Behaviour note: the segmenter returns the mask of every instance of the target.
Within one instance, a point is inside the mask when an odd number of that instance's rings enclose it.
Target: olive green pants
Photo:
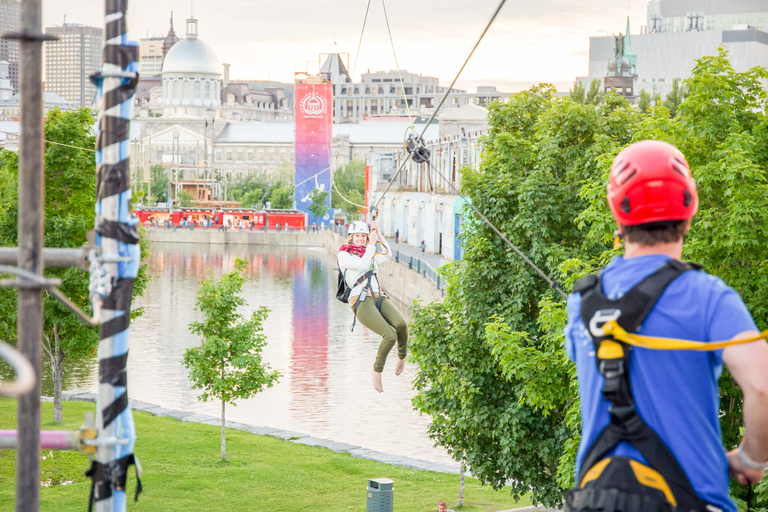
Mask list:
[[[356,314],[358,320],[372,331],[382,336],[382,339],[374,365],[374,369],[377,373],[383,371],[388,354],[397,342],[398,348],[398,357],[403,360],[407,355],[408,325],[402,315],[387,297],[383,297],[381,301],[381,311],[377,308],[373,297],[367,296],[357,309]]]

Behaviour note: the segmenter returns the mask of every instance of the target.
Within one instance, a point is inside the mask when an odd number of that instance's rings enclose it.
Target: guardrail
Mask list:
[[[397,250],[393,250],[393,257],[396,262],[406,265],[410,268],[420,273],[433,282],[438,290],[443,290],[441,277],[436,270],[424,260]],[[345,225],[330,224],[330,229],[343,237],[347,237],[347,229]]]

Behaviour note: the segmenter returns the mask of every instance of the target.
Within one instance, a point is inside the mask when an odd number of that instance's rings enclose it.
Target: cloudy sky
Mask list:
[[[185,30],[184,21],[192,8],[199,21],[200,37],[214,49],[220,61],[232,64],[231,72],[234,79],[268,79],[292,82],[294,71],[317,71],[319,53],[336,51],[349,54],[351,73],[368,0],[195,0],[193,6],[191,0],[130,0],[129,28],[134,38],[166,34],[171,10],[177,35],[182,37]],[[628,12],[631,17],[633,34],[645,23],[647,0],[606,0],[509,0],[460,78],[459,85],[472,91],[476,85],[497,85],[500,90],[514,92],[528,83],[544,81],[556,83],[566,89],[576,76],[587,74],[589,36],[623,32]],[[385,0],[400,69],[440,78],[444,86],[449,84],[498,4],[498,0]],[[395,69],[395,63],[387,32],[381,0],[372,0],[354,77],[358,81],[360,72]],[[103,0],[44,0],[44,26],[62,25],[65,14],[67,22],[103,27]]]

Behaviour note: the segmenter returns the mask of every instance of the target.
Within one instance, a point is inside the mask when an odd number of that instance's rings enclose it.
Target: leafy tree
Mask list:
[[[270,197],[271,207],[279,209],[290,209],[293,205],[293,199],[294,187],[292,186],[286,186],[275,188],[272,191]]]
[[[590,87],[586,95],[585,103],[593,105],[598,105],[604,100],[605,94],[601,89],[601,83],[599,79],[595,78],[590,83]]]
[[[266,343],[266,337],[261,330],[269,312],[266,307],[260,307],[247,318],[237,310],[245,305],[245,299],[238,295],[247,279],[247,261],[241,258],[235,258],[235,269],[216,280],[210,270],[207,279],[202,282],[197,294],[196,309],[204,314],[205,320],[201,322],[192,322],[189,327],[192,333],[202,336],[201,345],[185,350],[182,364],[188,369],[193,388],[204,390],[198,400],[216,399],[221,401],[221,460],[226,461],[225,416],[225,405],[229,403],[234,406],[237,399],[249,399],[266,388],[270,388],[279,380],[280,372],[272,370],[270,366],[262,360],[262,351]]]
[[[313,214],[316,219],[320,219],[325,216],[328,210],[328,192],[315,187],[309,196],[311,203],[308,207],[308,210]]]
[[[255,188],[244,194],[240,197],[239,201],[241,206],[245,208],[259,208],[263,206],[263,202],[265,195],[261,188]]]
[[[586,99],[586,89],[581,81],[575,80],[573,90],[569,91],[569,96],[574,102],[579,103],[585,103]]]
[[[160,163],[151,166],[150,172],[151,180],[150,190],[151,198],[155,203],[160,202],[167,202],[168,184],[168,175]]]
[[[332,191],[332,198],[331,203],[333,208],[345,209],[349,213],[356,213],[359,208],[348,201],[359,204],[364,204],[365,186],[365,162],[362,160],[352,160],[347,164],[335,170],[333,176],[335,187]]]
[[[663,104],[669,111],[671,117],[675,117],[677,114],[677,110],[685,96],[685,89],[680,85],[680,81],[674,78],[673,82],[672,89],[667,95]]]
[[[462,191],[514,243],[568,292],[576,279],[599,268],[620,252],[612,247],[614,224],[605,199],[605,185],[613,157],[631,142],[646,139],[665,140],[679,147],[688,159],[699,188],[700,208],[687,239],[683,258],[701,263],[740,293],[759,326],[768,324],[768,309],[760,294],[768,285],[768,175],[768,125],[766,92],[761,83],[768,75],[763,67],[735,73],[723,48],[716,55],[700,59],[684,86],[688,93],[673,118],[666,106],[658,106],[645,115],[611,92],[597,109],[554,95],[554,90],[542,85],[512,96],[507,103],[489,107],[489,131],[481,171],[463,170]],[[565,301],[468,211],[463,232],[464,259],[441,267],[446,288],[445,302],[416,307],[412,323],[412,357],[419,365],[413,402],[418,411],[432,415],[429,436],[458,460],[465,459],[473,474],[497,487],[510,479],[515,497],[530,490],[534,501],[554,506],[561,500],[562,490],[573,486],[575,457],[580,440],[580,407],[574,366],[563,351],[563,330],[566,320]],[[726,448],[736,447],[742,426],[741,393],[727,371],[720,380],[721,427]],[[768,505],[768,485],[758,486],[758,506]],[[732,486],[732,495],[744,497],[744,487]]]
[[[647,90],[643,89],[639,92],[639,96],[637,101],[637,105],[641,112],[645,114],[647,113],[651,105],[651,97]]]
[[[177,196],[178,206],[183,207],[189,207],[193,206],[193,202],[194,196],[188,191],[183,189],[178,192]]]
[[[86,232],[93,228],[95,220],[95,161],[92,153],[75,148],[51,144],[45,147],[45,211],[44,242],[46,247],[80,247],[86,243]],[[54,421],[62,421],[61,396],[63,373],[63,361],[67,358],[93,357],[98,345],[98,329],[84,326],[80,320],[53,297],[47,294],[44,296],[43,347],[52,368],[54,388]],[[45,139],[87,149],[95,148],[95,138],[92,131],[93,117],[88,109],[63,112],[56,109],[49,112],[45,127]],[[0,243],[5,246],[15,246],[18,242],[18,196],[12,190],[18,188],[18,156],[5,150],[0,157],[0,182],[3,186],[0,214]],[[45,270],[46,277],[62,279],[62,285],[58,288],[82,310],[87,312],[91,310],[89,295],[89,275],[82,270],[75,268],[59,269],[49,268]],[[0,326],[3,335],[14,339],[16,335],[16,290],[2,290],[0,300],[3,310],[10,313]],[[147,282],[146,269],[143,265],[134,284],[134,296],[142,295]],[[132,318],[139,316],[143,310],[133,309]],[[148,256],[147,248],[142,246],[142,256]]]

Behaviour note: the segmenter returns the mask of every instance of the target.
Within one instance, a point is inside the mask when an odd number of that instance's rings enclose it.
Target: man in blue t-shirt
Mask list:
[[[702,510],[738,510],[728,494],[728,472],[743,484],[762,480],[768,457],[768,346],[763,340],[714,351],[668,351],[634,348],[629,359],[629,383],[637,414],[658,436],[677,461],[698,497],[707,505]],[[695,184],[684,156],[671,145],[657,141],[642,141],[628,147],[618,155],[611,169],[608,200],[625,247],[624,256],[615,258],[603,271],[598,282],[608,300],[617,300],[670,259],[681,260],[684,238],[699,204]],[[667,286],[637,332],[644,335],[707,342],[752,337],[760,333],[739,295],[718,278],[695,269],[682,273]],[[587,452],[611,420],[610,403],[603,396],[604,377],[597,368],[594,342],[581,316],[582,295],[576,292],[568,298],[568,322],[565,332],[567,354],[577,365],[581,400],[582,436],[577,458],[577,476]],[[724,362],[744,393],[744,438],[739,447],[726,453],[722,445],[718,383]],[[622,440],[608,455],[648,463],[635,447]],[[637,502],[628,499],[612,510],[631,512],[638,509]],[[602,510],[602,506],[582,504],[579,508],[566,506],[566,510]],[[585,477],[576,487],[583,487],[589,479]]]

